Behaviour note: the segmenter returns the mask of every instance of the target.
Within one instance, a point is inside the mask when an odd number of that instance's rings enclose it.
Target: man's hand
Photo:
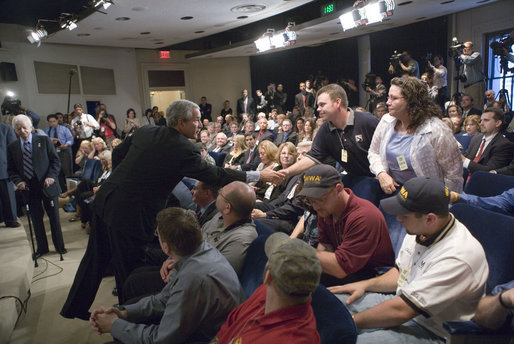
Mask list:
[[[21,182],[16,185],[18,191],[19,190],[28,190],[26,183],[27,182]]]
[[[270,165],[270,167],[264,169],[260,171],[260,181],[267,182],[269,182],[276,185],[280,184],[283,180],[283,179],[279,173],[273,170]]]
[[[160,274],[162,279],[165,283],[168,283],[170,274],[173,272],[173,268],[174,260],[171,258],[169,258],[164,261],[160,270]]]
[[[251,215],[252,219],[266,218],[266,213],[261,210],[257,209],[253,209]]]
[[[115,307],[103,307],[103,306],[98,309],[95,309],[91,314],[89,321],[92,329],[99,334],[106,333],[110,332],[111,327],[115,320],[119,318],[123,319],[127,318],[127,310],[121,310]]]
[[[54,183],[56,181],[52,178],[48,177],[47,179],[46,177],[44,183],[45,187],[48,187]]]
[[[347,306],[359,298],[365,293],[366,289],[366,281],[360,281],[362,282],[357,282],[339,286],[335,286],[327,288],[331,293],[338,294],[342,293],[347,294],[351,294],[346,301]]]
[[[390,175],[385,172],[381,172],[377,177],[379,181],[381,187],[385,194],[392,194],[397,190],[395,189],[400,185],[396,182],[394,180]]]
[[[461,153],[461,159],[463,163],[467,158],[463,155]]]
[[[51,141],[55,144],[60,140],[57,138],[50,138]]]

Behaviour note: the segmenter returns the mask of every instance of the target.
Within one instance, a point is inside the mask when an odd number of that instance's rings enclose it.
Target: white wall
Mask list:
[[[31,109],[41,116],[40,128],[46,127],[46,115],[57,112],[66,112],[67,100],[67,94],[39,94],[36,79],[34,67],[34,61],[69,64],[102,68],[114,69],[116,89],[116,95],[86,95],[72,94],[70,101],[71,110],[74,103],[81,103],[85,106],[86,100],[100,100],[106,104],[109,111],[115,115],[118,124],[122,125],[128,108],[141,108],[141,103],[138,90],[139,89],[135,55],[135,49],[63,45],[43,43],[38,49],[36,45],[2,41],[3,48],[0,52],[0,62],[15,62],[18,78],[18,82],[0,82],[0,98],[4,96],[6,90],[12,90],[21,101],[24,106]]]

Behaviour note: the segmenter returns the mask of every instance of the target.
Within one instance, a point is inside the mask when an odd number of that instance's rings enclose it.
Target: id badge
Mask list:
[[[348,154],[347,150],[343,149],[341,149],[341,160],[342,162],[347,163],[348,161]]]
[[[408,169],[408,166],[405,157],[402,155],[397,157],[397,160],[400,170],[403,171]]]

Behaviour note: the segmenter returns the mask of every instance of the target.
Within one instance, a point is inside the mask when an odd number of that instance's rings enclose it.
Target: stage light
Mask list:
[[[33,44],[33,43],[40,42],[43,38],[47,37],[48,33],[47,32],[41,24],[38,24],[35,29],[36,30],[31,31],[27,38],[29,41],[29,42]]]
[[[286,39],[283,34],[276,34],[271,37],[271,46],[274,48],[280,48],[284,47],[287,40]],[[287,35],[286,36],[287,38]]]
[[[383,12],[381,12],[380,4],[378,3],[368,4],[364,9],[368,25],[369,24],[370,24],[382,21],[383,17],[384,17]],[[385,5],[384,8],[385,10]]]
[[[94,3],[94,7],[95,7],[104,6],[102,7],[106,10],[107,9],[113,4],[111,0],[99,0]]]
[[[357,27],[356,26],[352,12],[353,11],[348,11],[350,12],[345,13],[339,17],[343,30],[346,31],[355,27]]]
[[[265,36],[260,38],[254,42],[259,52],[263,52],[271,49],[272,44],[271,43],[270,38],[269,36]]]
[[[78,27],[76,23],[77,19],[72,20],[70,19],[61,19],[60,22],[60,27],[63,29],[73,30]]]
[[[14,98],[15,96],[14,92],[10,91],[7,91],[6,94],[7,98],[8,97]]]

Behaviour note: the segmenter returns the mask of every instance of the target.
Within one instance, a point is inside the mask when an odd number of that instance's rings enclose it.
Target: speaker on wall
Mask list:
[[[3,81],[18,81],[16,71],[15,64],[13,63],[5,62],[1,62],[0,65],[0,75]]]

